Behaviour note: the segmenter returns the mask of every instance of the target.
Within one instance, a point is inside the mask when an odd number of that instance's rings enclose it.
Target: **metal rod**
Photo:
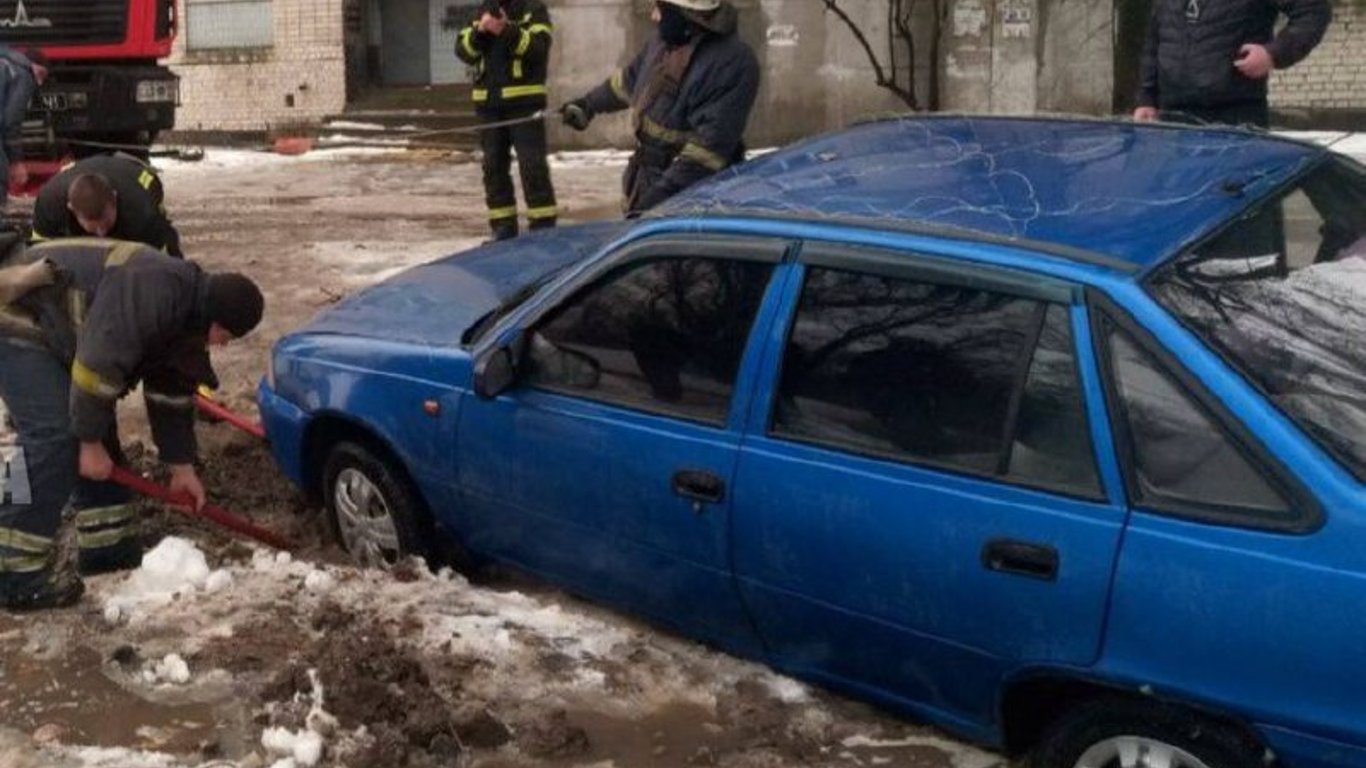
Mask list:
[[[109,480],[150,498],[164,502],[177,511],[188,516],[204,518],[221,526],[243,534],[255,540],[277,549],[288,551],[295,548],[293,542],[278,534],[211,504],[205,504],[202,509],[194,511],[194,500],[187,495],[172,492],[169,488],[150,481],[123,467],[114,467]]]

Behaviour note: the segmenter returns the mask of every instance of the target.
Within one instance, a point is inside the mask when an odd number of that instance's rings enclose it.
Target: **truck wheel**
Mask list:
[[[356,562],[364,566],[388,567],[411,555],[426,556],[429,537],[422,534],[427,516],[420,500],[405,478],[385,461],[360,444],[342,441],[332,448],[325,463],[323,482],[325,504],[343,547]]]
[[[1051,726],[1027,763],[1030,768],[1247,768],[1272,764],[1267,751],[1240,730],[1183,708],[1151,701],[1108,698],[1084,703],[1067,713]]]

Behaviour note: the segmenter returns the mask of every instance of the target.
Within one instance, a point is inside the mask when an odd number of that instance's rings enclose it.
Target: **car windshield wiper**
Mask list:
[[[501,319],[509,314],[528,300],[564,269],[560,268],[521,288],[505,299],[496,307],[478,318],[462,335],[461,344],[467,346],[476,342]]]

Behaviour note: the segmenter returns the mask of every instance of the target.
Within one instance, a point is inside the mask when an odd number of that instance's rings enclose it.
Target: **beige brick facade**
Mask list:
[[[244,131],[267,130],[299,124],[315,124],[324,117],[343,111],[346,93],[343,35],[343,0],[271,0],[273,43],[269,47],[187,50],[188,35],[184,33],[187,12],[193,15],[195,8],[180,0],[182,29],[168,65],[181,77],[182,104],[177,116],[177,129]]]
[[[1304,61],[1289,69],[1276,72],[1271,81],[1271,104],[1277,108],[1349,109],[1366,109],[1366,8],[1355,2],[1334,2],[1334,21],[1322,42]]]

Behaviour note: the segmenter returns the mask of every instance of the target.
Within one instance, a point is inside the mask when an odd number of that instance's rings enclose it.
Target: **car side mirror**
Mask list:
[[[473,376],[473,387],[476,395],[483,399],[494,399],[511,388],[516,383],[516,369],[511,348],[507,346],[499,346],[486,353],[476,361]]]

